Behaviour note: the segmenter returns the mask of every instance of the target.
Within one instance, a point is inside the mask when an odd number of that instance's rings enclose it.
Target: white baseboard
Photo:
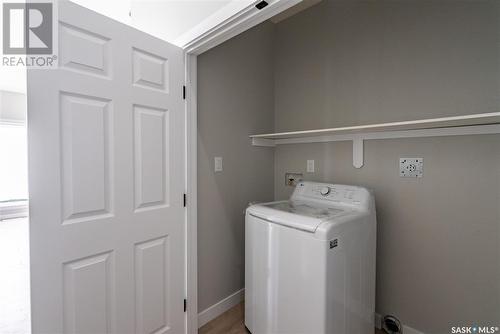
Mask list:
[[[417,330],[408,326],[403,324],[403,333],[406,334],[424,334],[424,333]],[[376,313],[375,314],[375,326],[377,329],[381,329],[382,327],[382,321],[383,317],[380,314]]]
[[[238,304],[244,299],[244,289],[242,289],[229,296],[215,304],[209,307],[198,314],[198,326],[199,328],[217,317]]]
[[[382,316],[380,314],[376,313],[375,314],[374,320],[375,324],[375,328],[380,329],[382,329]]]

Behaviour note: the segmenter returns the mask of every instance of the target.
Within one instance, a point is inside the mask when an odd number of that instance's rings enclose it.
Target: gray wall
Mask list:
[[[450,326],[474,324],[500,324],[500,135],[365,141],[365,165],[360,170],[352,168],[352,144],[347,142],[320,144],[286,145],[275,148],[275,199],[286,199],[292,190],[284,185],[284,171],[303,171],[306,179],[363,185],[375,190],[378,214],[377,276],[377,312],[395,314],[407,325],[429,334],[450,333]],[[278,131],[467,114],[499,111],[500,1],[360,1],[334,2],[325,0],[318,5],[276,26],[275,77],[275,126]],[[424,157],[424,177],[418,180],[398,178],[398,157]],[[316,159],[316,174],[305,174],[306,159]]]
[[[500,30],[499,1],[420,0],[388,1],[360,1],[352,0],[341,2],[323,0],[320,4],[276,25],[276,103],[276,130],[280,131],[401,120],[497,111],[500,97],[499,80],[499,36]]]
[[[265,23],[231,40],[199,57],[199,176],[199,310],[203,310],[242,288],[244,279],[244,209],[248,201],[275,199],[286,199],[293,190],[283,185],[285,171],[304,171],[305,179],[362,185],[372,188],[376,194],[378,222],[377,269],[377,312],[395,314],[406,324],[428,334],[449,333],[451,326],[475,324],[500,324],[500,135],[365,141],[365,165],[360,169],[352,168],[352,144],[347,142],[279,146],[275,149],[251,147],[247,134],[423,118],[500,111],[500,1],[382,1],[341,1],[323,0],[320,4],[276,25]],[[424,178],[416,180],[398,178],[398,157],[424,157]],[[213,173],[213,156],[224,157],[224,173]],[[305,173],[306,159],[316,159],[316,174]]]
[[[273,100],[273,24],[267,23],[250,30],[214,49],[198,57],[198,204],[198,249],[199,311],[203,310],[244,287],[244,211],[249,201],[269,201],[273,199],[274,151],[250,146],[248,135],[263,132],[272,132],[274,128]],[[214,156],[223,156],[223,173],[214,173]]]

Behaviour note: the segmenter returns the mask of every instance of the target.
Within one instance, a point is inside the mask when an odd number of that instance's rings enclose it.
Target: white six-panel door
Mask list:
[[[55,70],[30,70],[28,74],[28,107],[32,316],[32,333],[185,333],[183,302],[185,291],[185,222],[182,195],[184,191],[184,123],[182,93],[183,71],[183,54],[181,49],[69,2],[59,2],[59,68]]]

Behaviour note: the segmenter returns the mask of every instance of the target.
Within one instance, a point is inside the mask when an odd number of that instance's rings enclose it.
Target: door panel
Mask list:
[[[140,87],[157,89],[168,93],[168,60],[160,56],[146,52],[146,51],[133,48],[133,81],[135,85]]]
[[[52,70],[29,70],[28,75],[28,125],[29,149],[32,328],[34,333],[185,333],[183,303],[185,292],[184,234],[185,214],[181,199],[184,189],[184,122],[182,92],[184,67],[182,49],[69,2],[59,2],[59,68]]]
[[[112,195],[110,183],[112,156],[112,131],[111,126],[112,118],[109,100],[73,94],[61,93],[59,102],[61,130],[61,151],[63,224],[71,223],[79,221],[91,221],[103,215],[112,215]]]
[[[136,333],[154,333],[166,328],[170,325],[168,308],[164,307],[167,303],[169,294],[169,287],[167,277],[170,269],[168,264],[169,252],[168,236],[137,244],[135,249],[136,269],[135,275],[136,279]]]
[[[87,74],[94,74],[109,78],[110,74],[111,56],[110,39],[72,25],[63,23],[59,23],[59,37],[61,45],[59,47],[59,66],[79,72]]]
[[[170,175],[167,163],[170,159],[168,152],[168,146],[165,140],[168,138],[169,120],[169,112],[166,110],[162,110],[138,106],[134,106],[135,146],[135,187],[136,209],[150,208],[154,209],[160,206],[168,206],[168,192]]]
[[[63,281],[64,297],[64,303],[65,307],[63,313],[64,333],[104,333],[113,332],[114,321],[113,316],[115,309],[115,297],[113,289],[114,285],[114,280],[113,253],[107,252],[68,263],[63,265],[64,283]]]

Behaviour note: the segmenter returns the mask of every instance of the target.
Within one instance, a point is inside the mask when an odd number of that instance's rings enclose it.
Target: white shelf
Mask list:
[[[354,126],[298,131],[251,135],[250,138],[277,139],[282,139],[306,137],[333,134],[350,134],[370,131],[371,132],[423,129],[478,125],[495,124],[500,124],[500,112],[495,112],[491,113],[487,113],[448,117],[396,122]]]
[[[321,129],[252,135],[250,137],[254,146],[261,146],[272,147],[283,144],[311,143],[320,142],[343,141],[353,141],[353,164],[357,169],[363,166],[363,141],[373,139],[409,138],[464,135],[496,134],[500,133],[500,112],[488,113],[467,115],[408,121],[364,125]]]

